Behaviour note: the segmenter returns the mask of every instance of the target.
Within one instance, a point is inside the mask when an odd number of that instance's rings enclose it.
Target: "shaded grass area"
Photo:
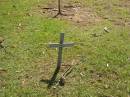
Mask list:
[[[93,0],[81,1],[86,5],[91,8],[95,11],[102,17],[107,16],[104,20],[96,25],[92,25],[85,27],[78,26],[73,25],[68,21],[56,19],[49,18],[36,14],[30,15],[29,12],[32,11],[31,9],[41,3],[47,3],[47,0],[39,0],[39,2],[36,0],[17,0],[13,1],[0,1],[0,37],[6,38],[3,44],[6,48],[6,52],[2,49],[0,49],[0,68],[4,69],[4,71],[0,71],[0,96],[3,97],[53,97],[51,96],[58,97],[109,97],[127,97],[130,92],[130,72],[129,74],[130,68],[129,64],[130,62],[130,45],[129,32],[130,30],[129,25],[117,25],[110,19],[115,20],[119,17],[123,19],[121,20],[128,22],[130,19],[129,8],[119,7],[113,6],[115,7],[110,10],[107,5],[119,4],[126,0],[112,0],[107,3],[107,0]],[[77,43],[76,47],[64,49],[64,64],[68,65],[73,63],[77,64],[73,71],[66,80],[66,85],[63,87],[58,87],[55,89],[46,90],[46,84],[39,81],[42,79],[49,79],[53,72],[55,67],[57,55],[57,49],[48,49],[46,43],[53,42],[58,42],[60,32],[65,32],[66,34],[65,41],[72,41]],[[103,29],[108,26],[110,33],[106,33]],[[66,68],[62,66],[62,71],[60,76]],[[73,2],[76,0],[70,0]]]

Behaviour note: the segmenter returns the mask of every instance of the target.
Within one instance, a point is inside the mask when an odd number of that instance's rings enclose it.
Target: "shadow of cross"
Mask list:
[[[60,42],[58,43],[53,43],[49,44],[49,47],[52,48],[58,48],[58,55],[57,66],[52,77],[51,77],[50,81],[48,85],[48,89],[49,88],[52,86],[56,79],[57,75],[58,74],[61,67],[62,59],[62,51],[64,47],[70,47],[74,46],[74,43],[64,43],[64,33],[60,33]]]

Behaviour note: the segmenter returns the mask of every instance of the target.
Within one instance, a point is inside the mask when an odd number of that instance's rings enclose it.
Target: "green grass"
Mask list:
[[[6,48],[6,52],[2,49],[0,49],[0,68],[6,70],[6,72],[0,72],[0,97],[64,97],[127,97],[130,93],[130,44],[129,46],[130,40],[130,30],[129,25],[115,25],[114,21],[118,21],[124,22],[126,19],[126,22],[130,21],[130,8],[122,6],[113,6],[116,4],[124,4],[126,0],[110,0],[108,3],[108,0],[85,0],[81,1],[77,0],[68,0],[73,2],[76,1],[81,2],[87,7],[91,8],[95,12],[102,18],[108,17],[96,25],[90,25],[82,27],[78,25],[77,26],[72,23],[68,21],[50,18],[45,17],[38,14],[28,15],[38,5],[42,5],[47,3],[50,1],[44,0],[25,0],[4,0],[0,2],[0,37],[6,38],[3,44]],[[57,55],[57,50],[48,48],[46,43],[53,42],[58,42],[60,32],[65,32],[65,41],[72,41],[77,43],[77,45],[71,48],[64,49],[63,63],[68,65],[73,63],[77,64],[74,69],[72,73],[67,77],[66,81],[67,81],[64,87],[58,87],[54,89],[47,90],[47,84],[39,81],[42,79],[49,79],[51,76],[55,68]],[[111,33],[106,33],[103,29],[107,26]],[[58,75],[60,76],[66,68],[62,67],[62,72]],[[91,34],[95,34],[99,37],[95,37]],[[118,19],[123,18],[120,20]],[[83,74],[83,76],[80,75]]]

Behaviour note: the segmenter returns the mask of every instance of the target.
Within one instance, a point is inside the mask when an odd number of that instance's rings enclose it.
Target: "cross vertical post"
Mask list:
[[[60,44],[58,54],[57,67],[59,69],[60,69],[62,60],[62,54],[63,46],[62,46],[64,42],[64,33],[60,33]]]

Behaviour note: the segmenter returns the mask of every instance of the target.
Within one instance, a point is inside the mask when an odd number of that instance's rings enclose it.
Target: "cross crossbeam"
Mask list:
[[[71,42],[73,43],[63,43],[65,44],[53,43],[49,44],[49,47],[52,48],[53,48],[66,47],[71,47],[75,45],[75,43]]]

